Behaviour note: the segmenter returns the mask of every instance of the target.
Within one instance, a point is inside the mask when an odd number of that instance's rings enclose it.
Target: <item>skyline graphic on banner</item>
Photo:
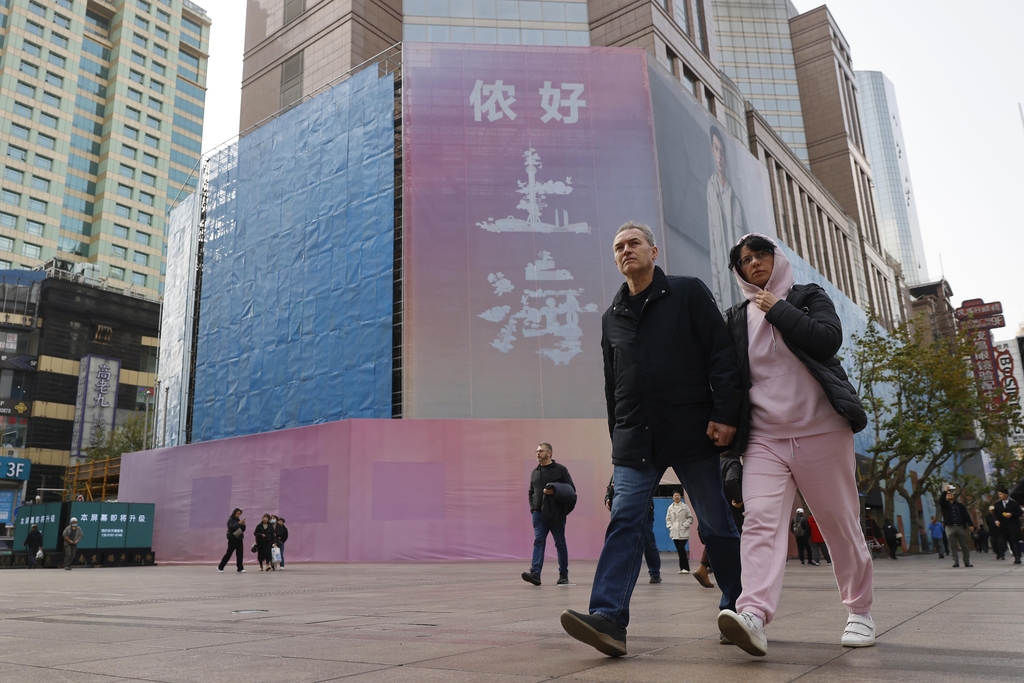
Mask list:
[[[532,148],[523,153],[528,178],[527,182],[518,181],[518,193],[523,195],[515,208],[528,212],[526,221],[512,216],[496,220],[490,217],[487,221],[477,222],[478,226],[490,232],[533,232],[550,233],[557,232],[590,233],[590,227],[586,222],[570,224],[567,210],[563,210],[561,225],[559,221],[559,210],[554,211],[554,224],[544,223],[541,219],[542,209],[548,207],[544,201],[548,195],[569,195],[573,191],[571,177],[567,176],[564,182],[549,180],[545,182],[537,182],[536,173],[542,166],[539,155]]]

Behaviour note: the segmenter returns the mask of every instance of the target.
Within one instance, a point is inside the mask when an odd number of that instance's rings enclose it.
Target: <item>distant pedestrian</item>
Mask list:
[[[650,519],[644,531],[644,556],[649,572],[649,582],[653,584],[663,583],[660,573],[661,565],[660,553],[657,547],[657,543],[654,533],[654,508],[652,499],[650,506]],[[614,475],[609,481],[604,502],[607,510],[611,511],[614,497]]]
[[[815,565],[812,555],[810,536],[810,526],[805,516],[805,511],[801,508],[797,508],[795,516],[790,525],[790,530],[796,539],[798,554],[801,564],[805,564],[805,555],[808,564]]]
[[[897,530],[887,517],[884,522],[882,531],[888,548],[889,555],[892,560],[898,560],[896,554],[899,543],[899,535]]]
[[[79,526],[77,518],[71,517],[69,526],[65,528],[62,535],[64,542],[64,562],[66,570],[71,570],[77,549],[77,545],[85,534]]]
[[[828,565],[832,564],[830,555],[826,544],[815,519],[812,513],[808,518],[808,522],[810,529],[810,539],[814,553],[814,563],[817,567],[820,563],[820,557],[824,557]]]
[[[568,584],[568,557],[565,535],[566,516],[574,507],[576,499],[575,487],[567,468],[553,460],[553,449],[550,443],[543,442],[537,445],[536,456],[538,464],[531,474],[529,493],[529,502],[534,532],[534,542],[531,569],[521,575],[523,580],[537,586],[541,585],[540,577],[543,566],[547,535],[550,533],[554,540],[558,561],[559,577],[556,584]]]
[[[246,526],[246,520],[242,516],[242,509],[235,508],[227,520],[227,537],[228,545],[227,550],[218,567],[218,571],[223,572],[226,565],[229,561],[233,552],[236,556],[237,573],[246,573],[243,564],[243,552],[244,544],[243,539]]]
[[[43,541],[41,533],[38,529],[38,525],[32,524],[29,532],[23,544],[26,549],[26,557],[27,569],[35,568],[37,560],[37,554],[43,545]]]
[[[960,502],[956,500],[956,487],[947,484],[943,488],[943,496],[940,503],[943,514],[943,521],[945,532],[949,540],[950,552],[954,561],[953,568],[960,567],[959,552],[963,553],[965,567],[972,567],[969,561],[970,551],[969,533],[974,530],[973,523],[965,506]]]
[[[992,548],[997,560],[1005,560],[1006,544],[1005,538],[995,516],[995,505],[990,505],[988,509],[988,514],[985,515],[984,522],[989,531],[990,541]]]
[[[687,554],[687,546],[690,535],[690,528],[693,522],[693,516],[683,499],[681,492],[677,490],[673,494],[673,503],[668,506],[666,517],[666,524],[669,530],[669,534],[676,547],[679,558],[679,574],[688,574],[690,569]]]
[[[288,530],[285,525],[285,519],[279,516],[277,519],[276,531],[277,539],[277,544],[280,551],[281,559],[280,566],[282,569],[285,565],[284,556],[284,550],[285,544],[288,538]]]
[[[1021,533],[1020,521],[1022,516],[1022,509],[1019,503],[1010,497],[1007,488],[1001,487],[996,491],[999,499],[994,505],[995,510],[993,514],[997,525],[1004,534],[1010,550],[1014,557],[1014,564],[1021,564],[1021,551],[1020,547]]]
[[[274,530],[271,528],[270,523],[271,516],[265,513],[262,517],[261,522],[254,530],[254,539],[257,549],[257,557],[260,567],[260,571],[273,571],[273,566],[271,556],[271,549],[275,542]],[[263,567],[266,562],[266,568]]]
[[[972,540],[974,540],[975,546],[976,553],[987,553],[989,549],[989,534],[985,524],[979,524],[978,526],[972,534]]]
[[[943,535],[943,528],[942,524],[938,522],[935,516],[931,516],[931,521],[928,527],[932,544],[938,555],[939,560],[940,559],[944,558]]]

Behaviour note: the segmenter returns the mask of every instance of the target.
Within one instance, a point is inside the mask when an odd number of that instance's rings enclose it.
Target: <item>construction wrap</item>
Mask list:
[[[552,443],[555,460],[568,468],[577,488],[578,502],[566,525],[570,560],[598,557],[609,517],[603,505],[604,491],[612,471],[607,423],[602,420],[351,420],[124,455],[119,494],[122,499],[156,503],[153,545],[158,562],[213,562],[226,550],[226,520],[234,507],[242,508],[247,521],[246,562],[256,560],[247,550],[253,529],[264,512],[285,517],[289,531],[286,561],[371,562],[402,560],[525,559],[531,556],[533,536],[528,499],[529,476],[536,466],[535,449],[540,440]]]
[[[192,441],[202,441],[355,417],[391,417],[394,187],[394,84],[391,75],[378,79],[376,69],[367,69],[281,115],[210,157],[196,370]]]
[[[160,391],[156,430],[158,444],[172,446],[185,443],[185,415],[193,338],[198,230],[199,195],[192,193],[171,212],[168,223],[168,253],[176,256],[167,260],[164,296],[162,309],[159,357],[159,383]]]

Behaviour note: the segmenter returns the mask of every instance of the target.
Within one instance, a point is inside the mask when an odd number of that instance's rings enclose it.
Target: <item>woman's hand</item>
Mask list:
[[[756,296],[754,302],[758,309],[766,313],[779,301],[778,297],[768,291],[761,291]]]

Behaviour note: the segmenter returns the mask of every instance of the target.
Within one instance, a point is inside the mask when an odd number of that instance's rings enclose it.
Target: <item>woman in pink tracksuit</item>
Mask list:
[[[873,596],[872,563],[860,525],[853,434],[866,426],[866,416],[855,391],[835,355],[842,344],[842,326],[831,300],[817,284],[795,285],[790,263],[772,239],[755,233],[744,236],[730,254],[730,265],[747,300],[728,310],[728,323],[748,391],[732,448],[744,456],[743,483],[745,514],[741,545],[743,590],[735,610],[722,610],[718,622],[723,635],[750,654],[762,656],[768,651],[764,627],[774,617],[780,596],[789,542],[789,516],[798,487],[811,509],[830,551],[842,600],[850,614],[840,642],[845,646],[862,647],[874,645],[874,624],[869,614]]]

